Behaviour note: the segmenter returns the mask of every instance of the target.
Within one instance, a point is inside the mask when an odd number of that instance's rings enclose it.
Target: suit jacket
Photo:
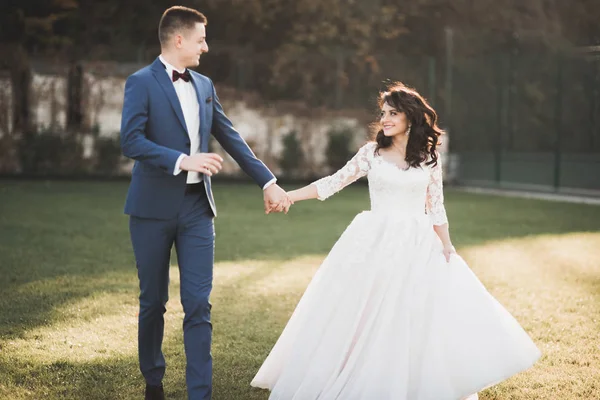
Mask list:
[[[135,161],[124,210],[126,214],[144,218],[169,219],[176,216],[185,195],[187,172],[183,171],[177,175],[173,175],[176,162],[182,153],[190,154],[190,143],[182,108],[171,80],[165,71],[165,67],[158,58],[152,64],[132,74],[126,81],[121,126],[121,145],[123,154]],[[207,77],[190,70],[199,105],[201,152],[208,152],[209,137],[211,133],[222,146],[235,160],[240,166],[261,188],[274,177],[270,170],[257,158],[226,116],[219,101],[212,81]],[[205,189],[213,214],[217,214],[211,187],[211,177],[202,174]]]

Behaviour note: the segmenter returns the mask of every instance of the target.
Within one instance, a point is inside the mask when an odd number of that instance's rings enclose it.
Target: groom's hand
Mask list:
[[[272,212],[283,212],[287,213],[292,203],[289,197],[285,191],[280,187],[276,184],[273,184],[264,190],[264,203],[265,213],[268,214]]]
[[[185,156],[181,162],[180,167],[182,170],[189,171],[193,171],[205,174],[211,176],[219,172],[222,168],[223,158],[217,154],[213,153],[199,153],[189,156]]]
[[[278,203],[269,203],[268,208],[266,211],[267,215],[268,214],[272,212],[283,212],[287,214],[293,202],[289,200],[283,200],[282,202]]]

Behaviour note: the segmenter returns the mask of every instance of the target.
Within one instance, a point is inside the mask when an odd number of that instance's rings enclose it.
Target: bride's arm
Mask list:
[[[434,225],[434,230],[440,239],[443,245],[444,245],[444,249],[449,249],[447,250],[454,249],[454,248],[451,241],[449,231],[449,226],[447,222],[446,224],[440,225]]]
[[[304,200],[314,199],[318,198],[318,193],[316,184],[311,183],[311,184],[295,190],[288,192],[288,195],[293,203]]]
[[[449,231],[449,227],[448,223],[441,225],[434,225],[434,230],[442,242],[443,244],[443,253],[445,257],[447,262],[449,262],[451,254],[456,254],[456,250],[451,241]]]
[[[362,146],[354,157],[343,167],[335,173],[329,176],[320,179],[300,189],[289,192],[288,193],[292,202],[311,199],[325,200],[345,187],[367,174],[370,168],[370,163],[375,147],[375,143],[370,142]]]
[[[444,247],[444,255],[448,261],[451,254],[456,252],[450,237],[448,221],[444,205],[443,184],[442,162],[439,156],[436,165],[432,167],[430,182],[427,190],[426,209],[428,214],[432,220],[434,230],[440,239]]]

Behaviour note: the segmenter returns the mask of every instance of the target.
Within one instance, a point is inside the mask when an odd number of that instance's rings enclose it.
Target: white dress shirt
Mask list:
[[[186,82],[182,79],[178,79],[176,82],[172,82],[172,74],[174,69],[180,73],[184,73],[185,69],[182,71],[177,69],[166,61],[161,54],[158,59],[166,66],[165,70],[174,87],[181,106],[186,126],[190,141],[190,155],[197,154],[200,150],[200,108],[194,86],[192,82]],[[187,177],[187,184],[199,183],[202,180],[198,172],[193,171],[189,171]],[[182,153],[176,163],[174,170],[174,175],[178,175],[181,171],[180,164],[183,159],[186,155]]]
[[[181,105],[190,141],[190,155],[200,152],[200,111],[196,93],[194,86],[192,82],[186,82],[182,79],[178,79],[176,82],[172,82]],[[159,59],[165,66],[166,73],[171,81],[173,70],[177,70],[180,74],[186,71],[178,70],[166,61],[162,55],[159,55]],[[194,171],[188,171],[187,184],[194,184],[202,181],[200,174]],[[180,164],[186,154],[182,153],[177,160],[175,166],[173,174],[177,175],[181,173]],[[275,183],[278,181],[274,178],[263,186],[263,190]]]

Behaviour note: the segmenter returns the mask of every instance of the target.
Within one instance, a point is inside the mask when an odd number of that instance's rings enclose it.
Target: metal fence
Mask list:
[[[462,183],[566,192],[581,192],[600,191],[600,60],[594,53],[542,54],[514,52],[498,56],[460,60],[453,70],[454,84],[452,113],[448,116],[452,140],[452,151],[458,158],[458,177]]]
[[[447,164],[448,176],[462,184],[600,194],[600,47],[558,52],[539,47],[527,47],[521,43],[503,51],[495,49],[486,54],[477,51],[471,56],[461,48],[460,55],[453,54],[451,43],[446,43],[446,54],[439,57],[390,53],[370,56],[369,60],[358,59],[356,54],[340,49],[324,54],[309,54],[305,59],[289,63],[288,80],[283,82],[274,79],[274,54],[254,52],[249,48],[227,47],[213,43],[211,55],[203,59],[200,70],[208,75],[218,84],[235,88],[242,92],[255,90],[266,103],[282,100],[299,100],[315,108],[355,110],[370,111],[374,120],[378,112],[376,104],[377,93],[389,81],[399,80],[414,87],[428,99],[438,111],[442,127],[447,130],[451,160]],[[13,150],[2,152],[2,145],[8,137],[0,138],[0,154],[13,154]]]
[[[320,66],[323,72],[312,78],[311,86],[316,89],[308,93],[301,87],[290,85],[273,88],[265,84],[269,74],[268,57],[248,54],[238,58],[225,53],[208,62],[219,63],[220,81],[239,88],[261,91],[266,97],[283,98],[302,98],[316,105],[334,108],[368,108],[375,118],[377,92],[387,81],[400,80],[418,89],[437,108],[443,126],[448,130],[454,177],[461,184],[600,194],[600,49],[594,48],[559,52],[521,46],[506,51],[466,57],[447,54],[443,59],[423,56],[383,55],[376,57],[375,67],[368,71],[352,62],[351,57],[342,51],[328,55],[313,55],[310,62]]]

